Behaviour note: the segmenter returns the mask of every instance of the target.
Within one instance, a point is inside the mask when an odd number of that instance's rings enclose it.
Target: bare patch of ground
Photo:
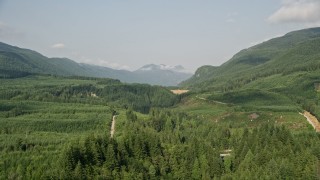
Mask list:
[[[185,90],[178,89],[174,90],[171,90],[172,93],[178,95],[183,94],[189,92],[189,90]]]
[[[320,132],[320,124],[316,117],[314,116],[309,112],[305,111],[303,114],[301,113],[298,114],[305,116],[303,117],[306,117],[307,121],[311,124],[316,131],[316,132]]]
[[[252,120],[256,119],[260,116],[256,113],[253,113],[249,115],[249,118]]]

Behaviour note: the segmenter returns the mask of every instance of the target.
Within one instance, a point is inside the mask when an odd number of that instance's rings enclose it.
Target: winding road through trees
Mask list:
[[[110,137],[113,138],[115,131],[116,115],[113,115],[111,128],[110,133]]]

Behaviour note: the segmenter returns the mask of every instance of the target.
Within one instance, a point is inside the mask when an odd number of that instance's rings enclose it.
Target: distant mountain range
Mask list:
[[[150,64],[146,65],[138,69],[137,71],[161,71],[166,70],[176,72],[188,73],[187,72],[184,68],[184,67],[180,65],[174,66],[170,66],[162,64],[158,65],[153,64]]]
[[[0,42],[0,77],[5,77],[9,78],[22,76],[35,73],[42,74],[47,74],[63,76],[78,76],[95,77],[119,79],[120,81],[130,83],[145,83],[153,85],[176,86],[178,83],[191,77],[192,73],[186,72],[182,66],[172,66],[150,64],[146,65],[135,71],[117,70],[111,68],[87,64],[79,63],[66,58],[48,58],[35,51],[21,48],[13,46]]]

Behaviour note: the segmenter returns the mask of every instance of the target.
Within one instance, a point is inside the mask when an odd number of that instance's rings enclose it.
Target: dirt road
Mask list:
[[[111,131],[110,132],[111,138],[113,138],[115,131],[115,130],[116,117],[114,114],[111,127]]]
[[[210,101],[218,104],[226,105],[228,103],[224,103],[219,101],[212,100]],[[196,98],[198,98],[198,99],[206,101],[207,99],[203,97],[199,97],[197,94]]]
[[[306,111],[302,114],[303,113],[298,113],[304,116],[307,120],[313,127],[316,131],[316,132],[320,132],[320,124],[316,117],[314,116],[310,113]]]

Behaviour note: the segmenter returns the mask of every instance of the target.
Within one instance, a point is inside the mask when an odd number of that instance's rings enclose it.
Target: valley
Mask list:
[[[320,141],[319,126],[320,108],[319,101],[320,95],[318,86],[320,82],[319,51],[320,28],[313,28],[294,32],[241,51],[228,61],[219,67],[207,66],[200,67],[192,77],[176,86],[169,85],[165,86],[133,83],[91,74],[76,74],[60,66],[66,66],[66,60],[51,61],[34,52],[4,44],[0,45],[0,76],[0,179],[318,179],[320,175]],[[183,69],[180,67],[172,67],[152,65],[146,65],[137,73],[150,73],[170,68]],[[90,65],[81,65],[70,62],[74,71],[85,72],[76,69]],[[47,71],[49,66],[56,68],[53,73]],[[105,72],[104,68],[100,67],[93,72]],[[175,75],[169,74],[167,78]],[[152,76],[144,74],[140,76]]]

